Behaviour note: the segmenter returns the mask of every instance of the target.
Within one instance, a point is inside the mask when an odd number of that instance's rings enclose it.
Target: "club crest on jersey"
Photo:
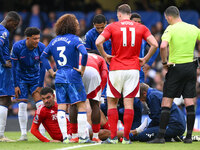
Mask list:
[[[6,39],[7,35],[7,34],[8,33],[4,32],[3,32],[1,37],[0,35],[1,38]]]
[[[34,123],[38,124],[39,117],[40,116],[36,115],[34,121]]]

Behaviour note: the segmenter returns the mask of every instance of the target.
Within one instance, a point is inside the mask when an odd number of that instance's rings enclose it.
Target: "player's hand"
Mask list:
[[[11,68],[12,67],[11,60],[6,60],[6,64],[3,64],[3,66],[7,68]]]
[[[144,64],[143,68],[144,76],[145,74],[145,79],[146,79],[148,72],[148,71],[151,67],[147,64]]]
[[[84,72],[83,70],[79,69],[74,67],[73,69],[74,69],[81,74],[81,78],[83,76]]]
[[[109,55],[107,54],[104,58],[109,65],[110,65],[110,64],[112,57],[115,57],[111,55]]]
[[[15,97],[18,98],[19,98],[19,95],[21,95],[21,92],[19,87],[15,87]]]
[[[56,75],[56,74],[57,73],[52,70],[54,69],[50,69],[48,70],[50,74],[54,79]]]
[[[39,94],[42,89],[42,87],[37,87],[35,91],[33,92],[39,92]]]
[[[142,58],[139,58],[139,62],[141,67],[144,66],[145,62],[146,64],[146,59]]]
[[[51,143],[58,143],[62,141],[56,140],[50,140]]]

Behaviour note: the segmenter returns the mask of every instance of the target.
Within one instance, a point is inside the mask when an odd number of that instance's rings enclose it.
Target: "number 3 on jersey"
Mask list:
[[[121,30],[123,33],[123,47],[127,46],[127,32],[128,32],[126,27],[122,27]],[[134,47],[135,43],[135,28],[129,28],[129,30],[131,33],[131,46]]]
[[[64,60],[62,61],[58,60],[58,64],[61,66],[62,66],[66,65],[67,61],[67,59],[65,55],[64,54],[65,49],[66,51],[66,47],[64,46],[60,46],[62,47],[57,47],[57,51],[60,51],[59,56],[60,57]]]

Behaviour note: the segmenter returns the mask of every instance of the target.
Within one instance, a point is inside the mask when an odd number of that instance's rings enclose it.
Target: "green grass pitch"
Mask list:
[[[185,144],[181,142],[170,142],[163,144],[150,144],[139,142],[133,142],[132,144],[126,145],[122,145],[121,143],[117,144],[104,144],[88,146],[89,144],[73,144],[53,143],[43,143],[36,139],[32,134],[28,133],[28,141],[10,143],[0,142],[0,150],[66,150],[71,149],[90,150],[196,150],[200,149],[200,142],[194,142],[191,144]],[[20,132],[6,132],[5,134],[8,138],[16,140],[20,137]],[[193,135],[200,135],[200,132],[194,132]],[[85,147],[81,147],[84,146],[85,145]],[[82,146],[80,147],[77,146]]]

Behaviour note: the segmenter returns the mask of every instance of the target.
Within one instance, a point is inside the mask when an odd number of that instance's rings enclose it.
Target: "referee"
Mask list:
[[[155,139],[148,143],[165,143],[164,135],[166,131],[166,127],[168,123],[170,115],[170,110],[174,98],[177,97],[183,96],[186,108],[187,114],[187,134],[185,140],[184,138],[184,143],[192,143],[191,137],[193,129],[195,119],[194,100],[196,96],[196,92],[197,62],[193,61],[194,53],[194,49],[196,42],[196,40],[200,40],[200,29],[193,25],[186,23],[181,20],[178,8],[174,6],[170,6],[165,10],[164,14],[167,21],[169,25],[162,36],[162,42],[160,48],[160,53],[162,61],[163,67],[168,70],[165,79],[163,90],[162,108],[160,121],[160,125],[159,133]],[[167,48],[169,44],[169,58],[168,53]]]

